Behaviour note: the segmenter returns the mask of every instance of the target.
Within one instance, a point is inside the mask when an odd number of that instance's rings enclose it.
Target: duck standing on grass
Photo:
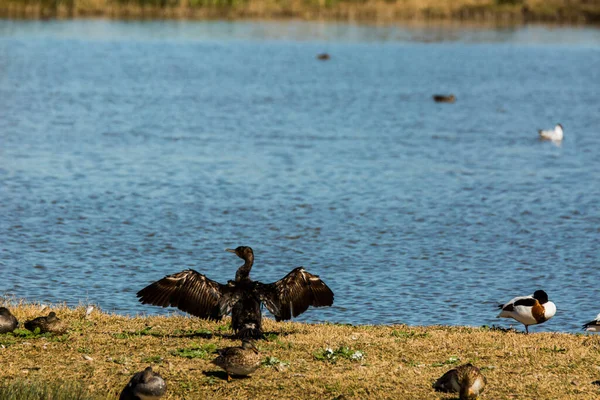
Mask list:
[[[234,249],[226,249],[244,260],[244,264],[237,270],[235,279],[224,285],[210,279],[197,271],[189,269],[166,277],[149,285],[137,293],[140,302],[164,307],[173,306],[198,317],[219,320],[225,315],[232,311],[232,328],[239,337],[262,338],[262,325],[261,302],[274,315],[277,321],[288,320],[301,314],[310,307],[332,306],[334,295],[330,288],[317,276],[309,273],[302,267],[295,268],[283,278],[273,283],[265,284],[252,280],[249,275],[254,261],[253,250],[245,245]]]
[[[467,364],[461,365],[447,372],[435,382],[433,386],[436,391],[451,393],[459,393],[459,400],[467,400],[476,399],[483,390],[486,384],[486,380],[478,368],[469,363]]]
[[[254,343],[247,339],[243,339],[242,346],[236,347],[229,347],[218,351],[219,356],[214,359],[212,363],[226,371],[227,375],[227,380],[231,381],[231,375],[246,376],[257,370],[261,364],[261,357],[258,350],[255,346]]]
[[[588,331],[596,332],[600,332],[600,314],[598,314],[595,319],[591,321],[584,324],[583,326],[583,330]]]
[[[542,323],[548,320],[554,316],[556,311],[556,307],[554,303],[548,300],[548,296],[546,292],[542,290],[536,290],[533,295],[528,296],[516,297],[504,304],[498,306],[502,311],[498,314],[497,318],[512,318],[524,324],[528,334],[528,326]]]
[[[4,307],[0,307],[0,334],[12,332],[17,328],[18,324],[16,317],[12,314],[8,308]]]
[[[50,312],[46,317],[42,316],[25,322],[24,327],[32,332],[34,332],[38,327],[40,333],[63,333],[66,331],[66,327],[63,321],[62,321],[56,316],[55,312]]]
[[[166,393],[166,384],[163,378],[157,373],[153,372],[151,367],[148,367],[143,371],[135,373],[120,395],[119,400],[153,400],[158,399]]]

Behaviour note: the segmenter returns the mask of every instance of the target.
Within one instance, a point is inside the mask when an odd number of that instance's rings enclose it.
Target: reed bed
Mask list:
[[[242,19],[247,18],[274,19],[289,18],[311,20],[369,21],[384,23],[413,20],[422,21],[437,21],[450,20],[507,23],[518,23],[531,21],[569,23],[600,23],[600,0],[0,0],[0,16],[14,18],[63,18],[100,17],[126,19]]]
[[[316,398],[329,399],[400,399],[453,399],[457,396],[435,393],[431,387],[435,379],[454,366],[470,362],[481,368],[489,383],[481,399],[588,399],[600,396],[600,337],[593,335],[558,333],[534,333],[527,335],[517,331],[477,327],[358,326],[331,324],[277,323],[269,319],[265,323],[267,339],[258,343],[264,365],[250,377],[227,382],[225,373],[210,363],[217,348],[240,344],[231,338],[228,321],[212,322],[184,316],[124,316],[95,311],[86,319],[85,307],[71,308],[60,306],[51,309],[70,326],[65,335],[35,334],[22,330],[0,336],[0,399],[30,399],[25,396],[3,397],[8,388],[41,387],[72,387],[77,389],[81,399],[115,399],[134,373],[150,366],[164,377],[167,383],[167,399],[229,399],[233,398],[282,399]],[[34,316],[47,315],[49,309],[40,312],[40,305],[19,303],[8,306],[21,323]],[[77,397],[55,397],[64,400]]]

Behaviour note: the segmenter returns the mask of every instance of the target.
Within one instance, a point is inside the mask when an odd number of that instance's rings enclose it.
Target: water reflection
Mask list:
[[[344,42],[414,42],[427,43],[450,42],[481,43],[549,44],[597,45],[600,41],[600,29],[593,27],[554,27],[550,25],[501,25],[458,23],[453,22],[378,24],[356,24],[327,22],[281,21],[240,21],[236,22],[222,21],[110,21],[104,20],[66,21],[21,21],[1,20],[0,25],[0,36],[51,37],[76,39],[84,36],[87,40],[117,40],[115,39],[190,41],[245,40],[327,41]]]

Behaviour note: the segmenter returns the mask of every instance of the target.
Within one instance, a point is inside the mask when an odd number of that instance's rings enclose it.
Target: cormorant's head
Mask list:
[[[253,259],[253,251],[251,247],[245,246],[240,246],[235,249],[231,249],[227,248],[226,251],[236,254],[239,257],[245,260],[252,259]]]

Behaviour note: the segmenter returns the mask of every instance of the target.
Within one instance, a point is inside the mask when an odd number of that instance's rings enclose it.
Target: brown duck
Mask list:
[[[15,316],[11,313],[9,309],[5,307],[0,307],[0,334],[11,332],[15,330],[18,326],[18,322]]]
[[[483,390],[487,381],[478,368],[469,363],[457,367],[448,371],[434,383],[434,389],[437,391],[453,393],[459,393],[459,400],[475,400]]]
[[[32,320],[26,321],[24,325],[26,329],[27,329],[33,332],[38,328],[40,333],[63,333],[66,331],[66,327],[63,321],[58,318],[54,312],[50,312],[48,316],[44,316],[38,317]]]
[[[135,373],[120,395],[119,400],[153,400],[158,399],[166,393],[166,384],[163,378],[157,373],[153,372],[151,367],[148,367],[143,371]]]
[[[137,293],[140,302],[164,307],[173,306],[198,317],[219,320],[230,312],[232,313],[232,328],[239,337],[262,338],[262,325],[261,302],[274,316],[277,321],[288,320],[301,314],[311,306],[319,307],[333,305],[334,295],[330,288],[317,276],[308,272],[302,267],[295,268],[283,278],[273,283],[265,284],[252,280],[249,275],[254,261],[253,250],[245,245],[234,249],[226,249],[244,260],[244,264],[237,270],[235,279],[224,285],[210,279],[197,271],[189,269],[166,277],[144,288]]]
[[[227,380],[231,381],[231,375],[246,376],[257,370],[261,364],[261,357],[258,350],[250,340],[244,339],[241,346],[237,347],[229,347],[218,351],[220,355],[211,362],[227,372]]]

